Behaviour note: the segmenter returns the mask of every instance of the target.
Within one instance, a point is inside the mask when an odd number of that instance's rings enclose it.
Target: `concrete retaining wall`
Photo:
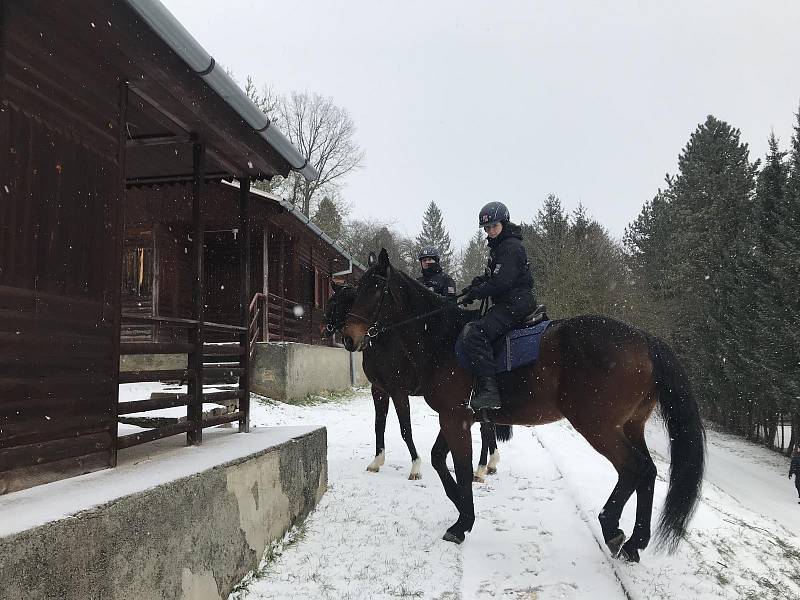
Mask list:
[[[8,535],[2,535],[26,520],[59,508],[52,507],[53,502],[62,504],[72,497],[102,495],[106,487],[131,485],[141,478],[158,478],[175,466],[172,462],[150,465],[146,459],[132,465],[72,479],[69,494],[57,487],[43,486],[3,497],[0,506],[2,520],[19,518],[0,527],[0,600],[88,600],[137,600],[152,599],[225,600],[235,585],[258,564],[268,543],[281,536],[293,523],[305,517],[322,496],[327,486],[326,431],[307,429],[277,438],[266,429],[248,434],[207,432],[207,440],[202,447],[182,448],[183,455],[196,462],[198,457],[214,456],[213,443],[227,435],[221,455],[230,457],[232,444],[244,445],[250,452],[261,439],[269,447],[194,474],[179,478],[54,521]],[[55,495],[40,506],[27,495]]]
[[[361,353],[351,354],[342,348],[282,342],[266,342],[257,344],[251,364],[251,388],[253,392],[282,401],[302,400],[309,394],[317,394],[324,391],[340,391],[348,389],[353,385],[351,378],[351,355],[356,362],[356,385],[365,385],[366,381],[361,364]]]

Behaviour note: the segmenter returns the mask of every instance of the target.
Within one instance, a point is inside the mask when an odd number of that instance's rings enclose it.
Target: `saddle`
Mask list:
[[[535,363],[538,359],[541,338],[551,322],[547,317],[545,305],[539,305],[522,323],[497,340],[494,344],[493,350],[497,374],[509,372],[517,368]],[[464,348],[462,336],[458,337],[455,348],[456,355],[461,367],[470,371],[470,361]]]
[[[546,313],[546,306],[542,304],[537,306],[537,308],[531,313],[525,317],[520,325],[514,328],[515,330],[521,328],[533,326],[543,321],[548,320],[548,317]]]

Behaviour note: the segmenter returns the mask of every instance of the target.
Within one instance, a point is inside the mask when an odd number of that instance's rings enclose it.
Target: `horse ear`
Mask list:
[[[373,267],[377,262],[377,258],[376,254],[372,251],[369,253],[368,260],[368,267]]]
[[[378,263],[381,267],[385,268],[389,266],[389,256],[387,250],[384,248],[382,248],[378,258]]]

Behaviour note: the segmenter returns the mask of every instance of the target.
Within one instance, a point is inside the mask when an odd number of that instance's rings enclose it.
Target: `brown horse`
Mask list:
[[[613,555],[638,562],[640,550],[649,545],[656,468],[647,449],[644,433],[645,422],[658,403],[670,436],[671,465],[668,491],[657,531],[659,543],[672,552],[683,537],[700,495],[705,453],[704,430],[688,378],[673,351],[664,341],[619,321],[601,316],[581,316],[553,322],[542,337],[538,362],[498,376],[504,407],[487,413],[491,421],[503,424],[536,425],[566,419],[615,467],[619,479],[598,517],[604,538]],[[440,432],[431,452],[431,462],[440,477],[446,493],[459,512],[458,520],[446,531],[443,539],[461,544],[475,522],[472,489],[470,428],[476,418],[468,403],[474,377],[458,365],[453,346],[465,324],[477,318],[476,312],[458,309],[391,266],[387,252],[382,249],[376,264],[368,269],[360,281],[358,292],[343,327],[345,347],[351,351],[363,349],[370,339],[381,338],[381,347],[400,349],[414,362],[420,377],[420,389],[427,403],[439,414]],[[635,526],[627,542],[618,524],[624,506],[635,491],[637,498]],[[456,478],[454,481],[445,463],[448,452],[452,452]]]
[[[363,351],[363,369],[372,385],[371,389],[375,410],[375,427],[376,445],[375,458],[366,469],[371,472],[378,472],[385,462],[385,432],[390,400],[394,403],[402,435],[411,455],[412,467],[409,480],[421,479],[421,464],[413,440],[410,412],[409,395],[414,395],[418,387],[418,377],[404,350],[389,346],[384,347],[380,338]],[[508,441],[512,435],[512,427],[504,425],[496,426],[492,423],[481,423],[480,428],[482,447],[473,481],[484,483],[487,474],[495,474],[499,458],[497,441]],[[329,298],[325,316],[326,323],[322,333],[323,337],[328,337],[340,331],[355,299],[357,290],[354,286],[333,284],[334,294]]]

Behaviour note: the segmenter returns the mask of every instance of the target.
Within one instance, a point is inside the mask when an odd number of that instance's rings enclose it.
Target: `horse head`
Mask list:
[[[356,288],[348,284],[341,284],[331,283],[334,293],[329,299],[325,313],[325,323],[322,333],[323,338],[330,337],[342,329],[346,316],[350,310],[356,295]]]
[[[351,352],[363,349],[381,318],[386,311],[388,302],[390,278],[394,270],[389,261],[388,253],[384,247],[376,259],[372,253],[369,262],[370,266],[360,279],[358,286],[354,291],[351,305],[345,312],[342,331],[345,348]]]

